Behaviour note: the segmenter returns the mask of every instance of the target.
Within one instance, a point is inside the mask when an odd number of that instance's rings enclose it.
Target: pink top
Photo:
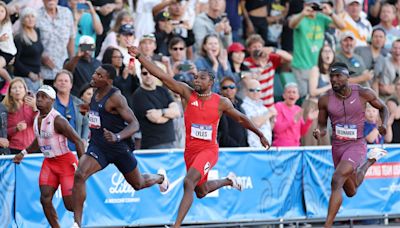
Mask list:
[[[8,118],[7,135],[9,142],[9,148],[14,149],[22,150],[29,146],[33,141],[35,137],[33,130],[33,122],[36,114],[30,106],[24,103],[18,111],[14,113],[8,113]],[[17,124],[22,121],[26,121],[27,126],[26,130],[18,131],[16,129]]]
[[[305,135],[312,124],[312,120],[309,119],[305,122],[302,117],[295,124],[294,118],[296,114],[301,111],[301,107],[296,105],[289,107],[283,102],[279,102],[274,105],[278,113],[275,125],[273,130],[274,136],[272,146],[300,146],[300,140],[301,136]]]
[[[38,124],[38,120],[39,114],[35,119],[34,124],[34,128],[35,134],[37,138],[40,149],[43,152],[44,156],[49,158],[59,156],[70,152],[67,141],[68,142],[67,138],[63,135],[56,132],[54,126],[54,122],[56,117],[60,115],[63,118],[57,110],[52,109],[46,117],[42,119],[42,120],[39,132]]]

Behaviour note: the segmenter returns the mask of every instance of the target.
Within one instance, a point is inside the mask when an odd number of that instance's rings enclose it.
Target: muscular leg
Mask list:
[[[331,194],[329,202],[328,213],[328,215],[324,226],[325,228],[332,227],[333,222],[336,215],[342,203],[342,189],[345,183],[352,174],[353,176],[354,170],[352,164],[348,161],[342,160],[338,165],[333,175],[331,185]]]
[[[73,212],[73,204],[72,195],[68,195],[70,196],[63,196],[63,200],[65,208],[69,211]]]
[[[200,199],[206,196],[207,194],[212,192],[224,186],[232,185],[233,184],[232,181],[227,178],[223,178],[225,179],[212,180],[208,181],[201,185],[196,187],[195,189],[196,195]]]
[[[57,189],[51,186],[43,185],[41,186],[40,187],[40,194],[41,192],[40,200],[43,210],[47,219],[49,223],[52,228],[59,228],[58,217],[55,209],[52,203],[52,201],[54,194]]]
[[[184,179],[184,194],[180,204],[176,221],[173,227],[176,228],[180,227],[184,218],[189,210],[191,205],[193,201],[193,192],[195,188],[197,183],[201,180],[201,175],[199,171],[198,171],[194,168],[189,168],[189,169]]]
[[[74,180],[74,184],[72,197],[73,201],[74,217],[75,222],[81,227],[81,223],[83,206],[86,196],[86,192],[85,181],[92,175],[98,171],[102,169],[99,163],[92,157],[88,155],[84,154],[79,161],[78,168],[75,173]]]
[[[127,182],[136,190],[138,190],[149,187],[155,184],[160,184],[164,181],[164,176],[156,174],[141,174],[137,166],[134,170],[128,173],[124,174],[124,176]]]
[[[354,196],[356,193],[357,189],[362,183],[366,173],[369,167],[375,163],[377,161],[374,159],[367,159],[362,165],[357,168],[355,172],[347,179],[343,187],[344,190],[347,196],[350,197]]]

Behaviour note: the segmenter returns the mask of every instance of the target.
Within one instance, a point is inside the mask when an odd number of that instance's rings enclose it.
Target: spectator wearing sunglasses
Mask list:
[[[175,136],[173,120],[181,115],[177,104],[173,99],[167,89],[156,84],[156,78],[152,75],[141,64],[141,77],[142,79],[140,88],[137,89],[133,95],[134,106],[133,110],[139,122],[142,135],[141,144],[141,149],[161,149],[174,148]]]
[[[220,147],[248,147],[247,138],[247,130],[243,126],[233,119],[225,114],[222,114],[219,124],[218,129],[218,141]],[[241,106],[243,102],[241,99],[236,96],[237,91],[237,87],[235,81],[232,77],[227,77],[222,79],[220,84],[221,88],[221,95],[229,99],[232,103],[235,109],[242,113],[245,113]]]
[[[196,73],[197,73],[197,69],[195,65],[192,61],[188,60],[186,56],[186,46],[185,42],[182,38],[178,37],[173,37],[175,38],[172,38],[169,44],[170,61],[171,61],[172,70],[174,74],[174,79],[179,81],[184,82],[190,86],[192,86],[193,78]]]
[[[363,60],[362,57],[354,53],[355,48],[356,44],[356,40],[353,32],[348,31],[341,34],[340,45],[341,46],[340,51],[337,52],[336,57],[337,62],[343,63],[347,65],[350,73],[349,83],[359,84],[366,87],[370,87],[368,82],[373,79],[374,75],[372,70],[367,69]]]
[[[277,116],[275,125],[273,129],[274,139],[272,145],[275,146],[300,146],[300,140],[302,136],[306,135],[314,119],[318,118],[318,110],[309,110],[306,121],[303,118],[303,111],[301,107],[295,104],[300,97],[299,92],[298,85],[292,82],[285,85],[283,96],[284,101],[275,103],[275,107],[277,112]]]
[[[272,135],[273,121],[276,114],[275,109],[269,109],[265,107],[261,98],[261,86],[258,80],[254,79],[250,79],[247,83],[247,87],[246,96],[243,100],[243,104],[241,106],[246,115],[264,135],[268,141],[272,141]],[[262,147],[261,143],[260,143],[257,135],[250,131],[247,131],[248,135],[247,140],[250,147]]]
[[[72,73],[66,70],[62,70],[57,73],[55,78],[54,85],[57,91],[55,100],[53,104],[54,109],[58,111],[62,116],[66,118],[69,123],[83,141],[86,146],[88,140],[89,132],[88,117],[81,114],[79,106],[84,102],[71,94],[72,85],[73,77]],[[68,146],[71,151],[76,151],[76,147],[74,143],[68,140]]]

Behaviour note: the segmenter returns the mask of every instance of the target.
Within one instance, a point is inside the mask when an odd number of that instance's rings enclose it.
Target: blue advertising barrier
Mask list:
[[[400,148],[397,147],[387,146],[388,155],[383,158],[369,168],[363,183],[357,190],[357,194],[353,197],[349,198],[343,192],[343,202],[337,217],[368,216],[390,214],[400,214]],[[304,182],[303,184],[306,212],[308,218],[321,218],[326,217],[328,204],[331,190],[331,179],[334,171],[330,148],[325,150],[307,150],[303,152]]]
[[[330,182],[333,171],[330,147],[306,148],[275,148],[268,151],[245,148],[235,149],[221,149],[218,163],[209,173],[209,180],[225,177],[230,171],[235,172],[243,186],[242,192],[226,187],[219,189],[199,201],[196,197],[184,223],[256,221],[267,220],[316,218],[325,217],[330,193]],[[165,193],[160,193],[157,185],[137,192],[127,183],[113,164],[93,176],[86,182],[87,198],[84,206],[83,219],[83,226],[140,226],[172,223],[176,217],[180,200],[183,195],[183,179],[186,173],[182,150],[160,150],[158,151],[139,151],[136,155],[141,173],[156,173],[159,168],[166,169],[170,182],[170,189]],[[0,200],[6,199],[2,206],[0,223],[6,220],[6,226],[31,227],[48,227],[40,202],[40,195],[38,180],[41,164],[43,159],[41,155],[29,155],[17,166],[4,159],[0,160],[1,187],[10,189],[7,196],[3,196],[5,191],[1,191]],[[358,195],[349,200],[345,199],[339,216],[400,214],[399,173],[400,147],[388,147],[389,155],[370,169],[364,183],[359,189]],[[72,226],[73,214],[64,208],[60,191],[58,189],[53,200],[62,227]],[[15,191],[15,215],[13,204]]]
[[[0,218],[0,227],[15,227],[14,207],[15,185],[15,166],[11,160],[0,160]]]

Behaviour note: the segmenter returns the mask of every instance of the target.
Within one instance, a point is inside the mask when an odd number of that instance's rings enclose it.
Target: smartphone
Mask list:
[[[192,66],[191,64],[180,64],[178,67],[179,70],[182,71],[186,72],[190,70],[191,70]]]
[[[161,62],[162,60],[163,55],[159,53],[160,54],[154,54],[152,58],[153,61],[157,61]]]
[[[80,44],[79,47],[81,51],[94,51],[95,49],[95,44]]]
[[[321,5],[317,3],[313,3],[311,6],[311,8],[315,11],[322,11],[322,9]]]
[[[77,6],[77,10],[89,10],[89,5],[86,3],[78,3]]]

